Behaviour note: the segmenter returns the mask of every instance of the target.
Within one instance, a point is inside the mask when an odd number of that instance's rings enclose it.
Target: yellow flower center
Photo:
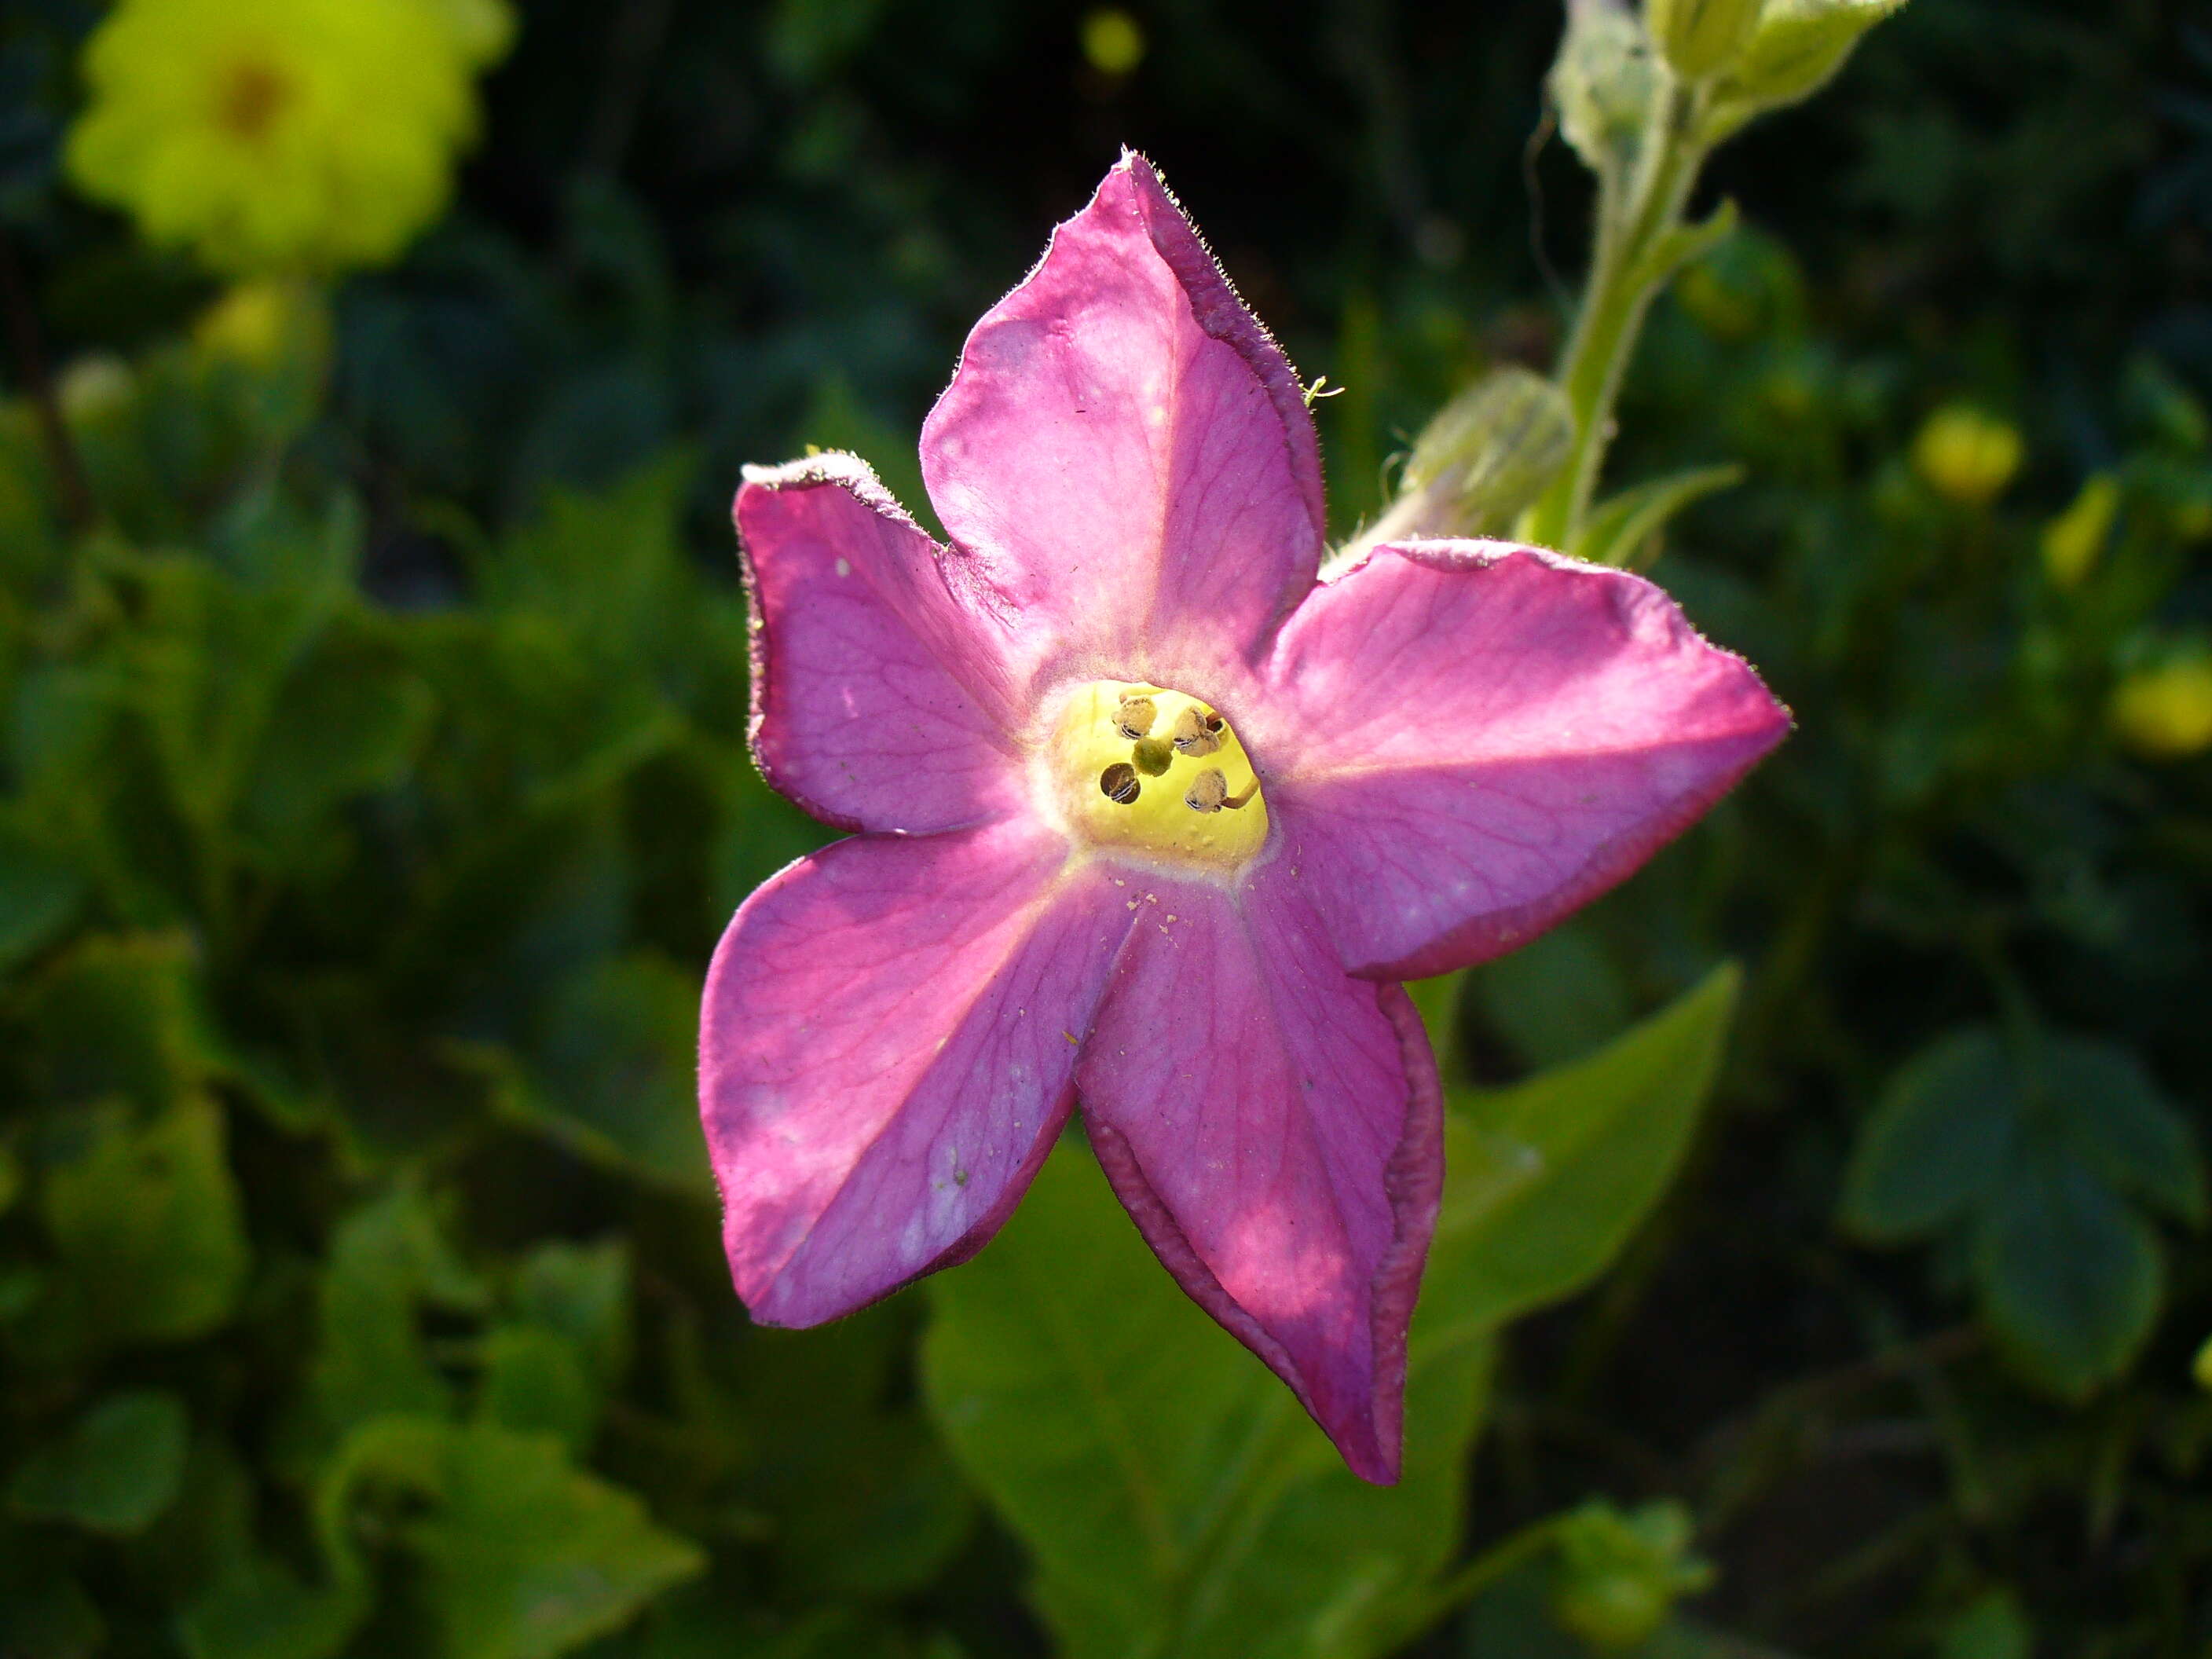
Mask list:
[[[244,143],[258,144],[266,137],[284,106],[291,100],[293,89],[288,78],[268,63],[246,58],[230,65],[223,77],[219,94],[218,119],[224,129]]]
[[[1048,743],[1045,761],[1052,790],[1072,830],[1092,843],[1173,862],[1234,870],[1256,855],[1267,838],[1267,813],[1256,775],[1232,727],[1210,704],[1184,693],[1148,685],[1102,681],[1077,686],[1062,708]]]

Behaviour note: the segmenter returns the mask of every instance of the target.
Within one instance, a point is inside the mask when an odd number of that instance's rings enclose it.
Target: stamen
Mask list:
[[[1115,726],[1121,735],[1133,741],[1146,738],[1150,732],[1157,717],[1157,705],[1152,697],[1126,693],[1121,700],[1115,719]]]
[[[1270,841],[1268,811],[1259,773],[1231,720],[1216,713],[1211,702],[1186,692],[1131,679],[1092,681],[1071,687],[1038,750],[1038,781],[1052,793],[1039,802],[1064,821],[1073,838],[1112,857],[1133,857],[1219,872],[1233,871],[1261,854]]]
[[[1194,705],[1183,708],[1178,716],[1171,734],[1171,742],[1176,751],[1188,757],[1202,757],[1218,751],[1221,746],[1219,734],[1226,723],[1217,714],[1203,713]]]
[[[1209,814],[1224,809],[1237,810],[1247,805],[1257,793],[1258,782],[1256,777],[1244,791],[1232,797],[1229,793],[1224,775],[1218,769],[1210,769],[1199,774],[1185,797],[1185,804],[1194,811]]]

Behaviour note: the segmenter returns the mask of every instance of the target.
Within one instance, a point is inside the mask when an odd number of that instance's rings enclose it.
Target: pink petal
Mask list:
[[[1077,1072],[1078,1087],[1098,1159],[1149,1243],[1189,1294],[1284,1378],[1362,1478],[1388,1485],[1398,1476],[1407,1328],[1437,1210],[1442,1182],[1442,1106],[1435,1066],[1419,1022],[1401,988],[1347,979],[1334,957],[1321,918],[1295,888],[1263,878],[1235,894],[1203,884],[1156,888],[1120,961]]]
[[[937,837],[848,839],[789,867],[747,899],[724,936],[709,975],[702,1019],[702,1115],[725,1206],[725,1243],[738,1291],[762,1323],[804,1327],[842,1315],[982,1246],[1018,1200],[1066,1117],[1075,1053],[1131,917],[1097,870],[1066,874],[1064,843],[1018,821]]]
[[[752,740],[757,763],[772,784],[817,817],[845,827],[923,833],[977,823],[1004,811],[1018,783],[1010,700],[992,630],[964,600],[965,562],[940,551],[853,458],[830,454],[775,470],[749,469],[734,509],[755,612]]]
[[[1316,441],[1295,372],[1231,288],[1193,228],[1144,158],[1126,152],[1086,208],[1057,228],[1042,262],[970,333],[956,376],[925,423],[921,458],[930,495],[957,545],[973,553],[1022,620],[1031,665],[1064,665],[1167,684],[1219,682],[1218,665],[1249,655],[1314,578],[1324,532]]]
[[[1355,973],[1395,979],[1426,976],[1500,955],[1619,882],[1707,809],[1785,735],[1790,718],[1743,660],[1705,642],[1660,589],[1632,574],[1501,543],[1427,543],[1381,549],[1350,573],[1316,589],[1283,629],[1266,674],[1272,686],[1245,738],[1265,759],[1266,795],[1286,868],[1322,907],[1339,951]]]

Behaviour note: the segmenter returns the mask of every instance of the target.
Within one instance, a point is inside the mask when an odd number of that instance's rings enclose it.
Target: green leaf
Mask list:
[[[2076,1145],[2107,1182],[2176,1219],[2196,1226],[2206,1220],[2207,1200],[2203,1161],[2186,1121],[2162,1094],[2136,1053],[2093,1038],[2051,1037],[2042,1046],[2040,1079],[2045,1100],[2062,1113]]]
[[[33,1519],[65,1522],[93,1531],[125,1536],[141,1533],[175,1500],[183,1471],[188,1434],[188,1419],[182,1401],[166,1391],[142,1390],[112,1395],[92,1409],[58,1439],[37,1449],[18,1468],[9,1487],[9,1502],[17,1512]]]
[[[551,1435],[578,1455],[589,1449],[604,1403],[604,1395],[572,1340],[539,1326],[516,1325],[496,1328],[484,1337],[480,1353],[483,1373],[477,1408],[484,1419],[516,1432]]]
[[[2036,1146],[2009,1171],[1984,1212],[1971,1262],[1984,1319],[2027,1377],[2066,1400],[2079,1400],[2127,1368],[2149,1334],[2162,1295],[2161,1256],[2152,1229],[2092,1172],[2066,1157],[2063,1146]]]
[[[1923,1050],[1899,1072],[1861,1130],[1844,1176],[1840,1218],[1849,1231],[1872,1243],[1894,1243],[1931,1235],[1979,1204],[2003,1176],[2012,1155],[2016,1132],[2018,1086],[2009,1057],[1996,1031],[1977,1026],[1954,1034]]]
[[[180,1643],[189,1659],[331,1659],[343,1650],[368,1610],[368,1596],[356,1585],[319,1586],[303,1583],[287,1566],[258,1557],[231,1569],[184,1609],[177,1620]]]
[[[434,700],[427,685],[356,630],[337,630],[289,682],[258,751],[242,812],[245,828],[258,839],[289,851],[333,808],[355,797],[392,787],[410,768],[429,727]]]
[[[244,789],[288,677],[327,622],[341,595],[334,586],[243,587],[227,580],[214,566],[196,556],[179,555],[138,560],[135,566],[142,611],[141,625],[131,637],[130,659],[134,700],[179,816],[204,836],[214,836],[226,822]]]
[[[1734,200],[1727,199],[1701,222],[1675,226],[1648,246],[1636,268],[1634,281],[1640,286],[1654,288],[1667,282],[1685,265],[1700,258],[1729,239],[1739,228],[1739,213]]]
[[[1631,487],[1595,505],[1569,551],[1585,561],[1635,569],[1649,564],[1656,551],[1656,538],[1668,522],[1696,501],[1740,483],[1746,472],[1741,465],[1729,464],[1684,471]]]
[[[425,1508],[397,1523],[397,1536],[417,1563],[421,1594],[451,1659],[550,1659],[621,1626],[656,1595],[704,1569],[705,1557],[693,1544],[654,1525],[637,1498],[572,1466],[553,1437],[515,1434],[487,1424],[461,1425],[393,1417],[366,1425],[351,1436],[318,1494],[319,1525],[334,1557],[348,1559],[347,1523],[379,1490],[390,1490]]]
[[[698,1123],[696,1081],[699,981],[655,954],[639,953],[595,964],[558,986],[539,1020],[526,1076],[508,1073],[498,1101],[501,1109],[595,1160],[702,1198],[712,1192],[712,1179]]]
[[[0,819],[0,975],[11,971],[54,939],[72,919],[84,896],[84,884],[75,868]]]
[[[629,1320],[631,1267],[629,1243],[618,1235],[585,1245],[557,1241],[541,1245],[526,1256],[517,1269],[509,1299],[514,1316],[562,1334],[574,1343],[596,1380],[605,1388],[620,1382],[629,1364],[631,1340]]]
[[[1985,1591],[1946,1623],[1936,1652],[1936,1659],[2031,1659],[2034,1646],[2034,1630],[2017,1595],[2008,1587],[1997,1587]]]
[[[44,1219],[66,1272],[66,1303],[93,1338],[118,1343],[175,1341],[204,1334],[228,1321],[246,1278],[250,1259],[237,1188],[226,1160],[222,1111],[205,1098],[189,1098],[141,1127],[129,1110],[112,1105],[81,1112],[55,1127],[42,1183]]]
[[[149,1109],[158,1109],[222,1073],[222,1059],[201,1007],[198,953],[191,940],[181,932],[92,936],[79,942],[45,974],[33,995],[31,1012],[34,1058],[45,1093],[67,1102],[88,1102],[106,1096],[123,1094]]]
[[[1417,1331],[1486,1334],[1519,1315],[1574,1292],[1603,1269],[1661,1197],[1681,1160],[1717,1072],[1740,986],[1741,973],[1732,962],[1714,969],[1700,984],[1590,1057],[1498,1091],[1453,1091],[1447,1123],[1445,1194],[1424,1287]]]
[[[1571,921],[1542,934],[1511,953],[1474,971],[1473,977],[1480,1007],[1492,1026],[1528,1067],[1539,1068],[1563,1064],[1587,1055],[1630,1024],[1632,1006],[1618,968],[1592,930]]]
[[[1034,1595],[1073,1659],[1112,1655],[1236,1656],[1243,1659],[1324,1652],[1337,1659],[1382,1651],[1426,1608],[1422,1591],[1455,1550],[1463,1502],[1466,1449],[1478,1423],[1488,1345],[1416,1324],[1411,1359],[1405,1479],[1393,1489],[1357,1481],[1280,1382],[1185,1297],[1144,1245],[1088,1155],[1071,1143],[1055,1152],[999,1242],[970,1265],[929,1281],[933,1319],[922,1351],[925,1396],[957,1458],[1029,1547],[1039,1571]]]
[[[325,1441],[365,1420],[396,1413],[442,1417],[452,1409],[452,1389],[431,1362],[420,1327],[418,1308],[427,1301],[464,1310],[482,1307],[486,1291],[450,1250],[426,1197],[414,1185],[400,1184],[349,1213],[336,1230],[321,1286],[320,1340],[308,1376],[309,1426],[313,1438]]]
[[[75,1578],[59,1572],[28,1576],[21,1565],[0,1561],[0,1567],[15,1565],[17,1571],[0,1573],[0,1653],[10,1659],[91,1659],[106,1644],[106,1628],[99,1611]],[[12,1541],[0,1535],[0,1550]]]

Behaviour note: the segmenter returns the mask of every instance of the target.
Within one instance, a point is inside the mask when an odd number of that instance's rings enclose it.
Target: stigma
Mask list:
[[[1255,771],[1230,723],[1212,705],[1187,693],[1150,685],[1098,680],[1073,687],[1051,726],[1043,753],[1043,783],[1072,835],[1095,846],[1172,863],[1230,871],[1248,863],[1265,846],[1268,827],[1267,809]]]

